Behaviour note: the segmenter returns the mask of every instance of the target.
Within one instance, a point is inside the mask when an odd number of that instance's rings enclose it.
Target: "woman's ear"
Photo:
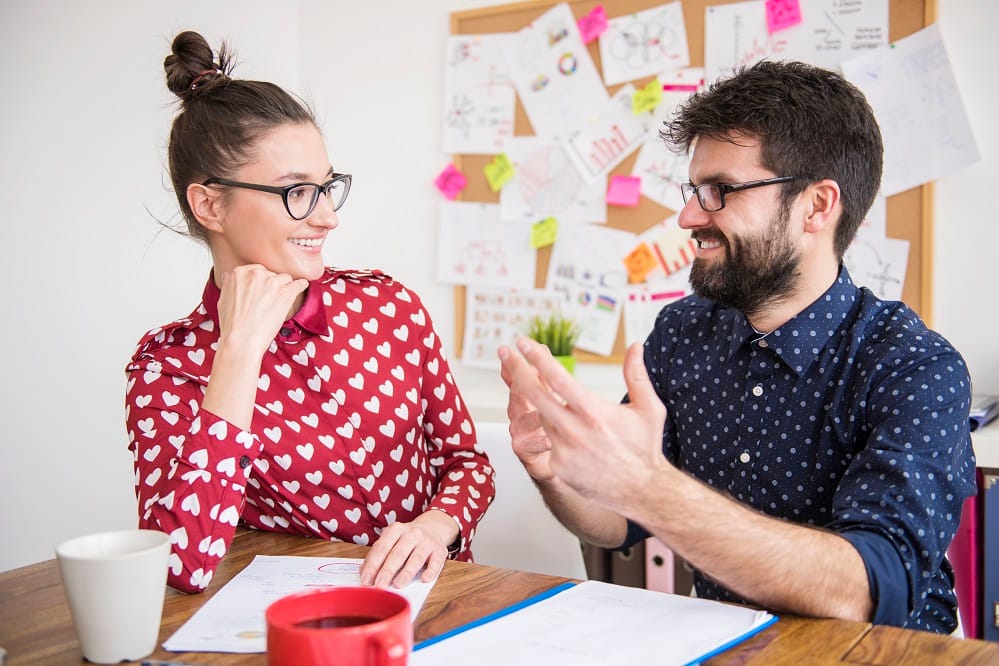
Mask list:
[[[835,181],[830,179],[823,179],[809,186],[807,190],[808,197],[805,220],[805,232],[817,233],[825,229],[833,230],[841,215],[842,209],[839,184]]]
[[[209,231],[218,232],[223,232],[223,210],[222,191],[197,183],[193,183],[188,186],[186,193],[188,203],[191,210],[198,222]]]

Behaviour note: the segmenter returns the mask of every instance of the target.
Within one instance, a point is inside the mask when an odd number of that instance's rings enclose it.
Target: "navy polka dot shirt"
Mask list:
[[[850,541],[864,560],[876,609],[874,622],[949,634],[956,626],[953,573],[945,554],[958,527],[963,500],[975,493],[975,463],[969,435],[970,378],[959,353],[903,303],[878,300],[869,289],[856,287],[843,267],[837,280],[822,297],[767,336],[755,331],[741,312],[695,296],[665,306],[645,344],[645,361],[653,383],[668,409],[663,442],[664,454],[675,465],[730,496],[769,515],[834,531]],[[695,588],[700,597],[746,602],[695,571]],[[631,522],[624,548],[649,535],[643,528]]]

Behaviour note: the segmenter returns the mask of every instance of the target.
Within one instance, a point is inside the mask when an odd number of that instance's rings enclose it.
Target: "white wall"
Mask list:
[[[312,100],[323,123],[334,165],[354,173],[355,185],[327,258],[333,264],[381,267],[419,291],[450,348],[454,331],[452,289],[433,281],[438,194],[430,181],[448,161],[440,149],[443,47],[449,12],[494,4],[490,1],[218,0],[203,2],[8,0],[0,4],[0,79],[4,101],[0,108],[0,194],[6,210],[0,227],[0,280],[6,324],[0,331],[0,347],[8,352],[2,365],[0,459],[0,571],[50,557],[57,541],[83,532],[130,526],[136,522],[131,467],[123,425],[123,367],[142,332],[186,313],[196,304],[209,267],[208,254],[190,242],[163,231],[147,210],[162,220],[177,216],[163,166],[173,100],[163,84],[162,63],[173,34],[186,27],[200,30],[215,44],[221,35],[230,38],[240,57],[237,75],[274,81]],[[999,392],[998,299],[985,290],[998,284],[999,224],[989,196],[999,178],[999,142],[990,115],[999,104],[991,64],[999,60],[999,45],[990,28],[999,24],[999,7],[992,3],[940,0],[940,23],[984,160],[937,183],[936,326],[960,348],[970,363],[977,390]],[[501,384],[494,374],[455,366],[457,376],[477,415],[498,416],[503,404]],[[610,396],[620,392],[619,373],[610,366],[583,366],[579,377]]]

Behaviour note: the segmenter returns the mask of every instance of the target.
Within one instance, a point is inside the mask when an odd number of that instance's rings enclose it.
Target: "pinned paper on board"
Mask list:
[[[452,200],[463,190],[467,183],[466,177],[453,164],[449,164],[438,176],[435,180],[434,183],[437,188],[447,199]]]
[[[630,84],[626,84],[591,117],[570,132],[565,142],[568,154],[585,181],[592,182],[607,174],[639,146],[646,134],[650,120],[647,116],[635,116],[632,112],[632,96],[636,89]]]
[[[581,38],[584,44],[588,44],[599,37],[606,30],[608,26],[606,13],[602,5],[597,5],[588,13],[579,19],[577,23]]]
[[[680,188],[682,184],[688,182],[689,156],[683,152],[673,152],[659,135],[659,129],[677,106],[689,97],[690,92],[686,91],[663,92],[662,101],[653,112],[649,131],[644,139],[632,170],[632,175],[641,178],[642,186],[641,193],[648,198],[673,211],[679,211],[684,204]],[[686,80],[699,80],[697,73],[689,73]]]
[[[657,7],[608,20],[608,28],[600,37],[600,52],[604,83],[609,86],[657,74],[662,71],[688,66],[690,62],[686,31],[681,2],[675,1]]]
[[[656,319],[663,307],[690,294],[689,289],[677,289],[661,285],[654,284],[632,286],[627,289],[623,313],[625,341],[626,346],[639,342],[643,342],[652,330]]]
[[[554,215],[563,223],[592,222],[605,223],[607,211],[602,183],[589,184],[584,181],[561,144],[543,137],[525,136],[509,138],[504,145],[505,153],[512,164],[515,174],[500,191],[500,215],[503,220],[533,221]]]
[[[439,222],[437,280],[444,283],[468,285],[487,285],[520,288],[533,288],[537,253],[529,250],[531,229],[530,223],[500,222],[498,205],[475,202],[442,202]]]
[[[499,151],[504,139],[514,134],[515,93],[502,52],[503,47],[511,43],[512,33],[493,34],[450,36],[446,43],[445,68],[443,148],[446,153],[477,154],[492,154]]]
[[[485,287],[470,287],[466,290],[465,309],[465,333],[462,358],[463,362],[471,366],[499,369],[500,365],[497,356],[498,348],[503,345],[514,345],[517,339],[524,335],[531,317],[561,311],[566,307],[566,295],[555,291],[539,289],[508,289]]]
[[[696,256],[697,244],[691,237],[691,232],[678,226],[677,221],[677,216],[674,215],[663,222],[658,228],[654,227],[655,231],[651,230],[643,234],[643,238],[649,241],[658,260],[664,272],[668,276],[683,270],[691,264]]]
[[[900,239],[859,234],[843,257],[843,261],[855,284],[869,288],[878,297],[885,300],[901,300],[908,260],[909,241]]]

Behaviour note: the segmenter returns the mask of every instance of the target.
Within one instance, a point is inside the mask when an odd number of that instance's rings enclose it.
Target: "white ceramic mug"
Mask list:
[[[56,554],[66,596],[69,603],[83,657],[92,662],[106,664],[138,660],[154,651],[158,639],[164,599],[170,549],[169,535],[159,531],[134,529],[93,534],[72,539],[57,546]]]

